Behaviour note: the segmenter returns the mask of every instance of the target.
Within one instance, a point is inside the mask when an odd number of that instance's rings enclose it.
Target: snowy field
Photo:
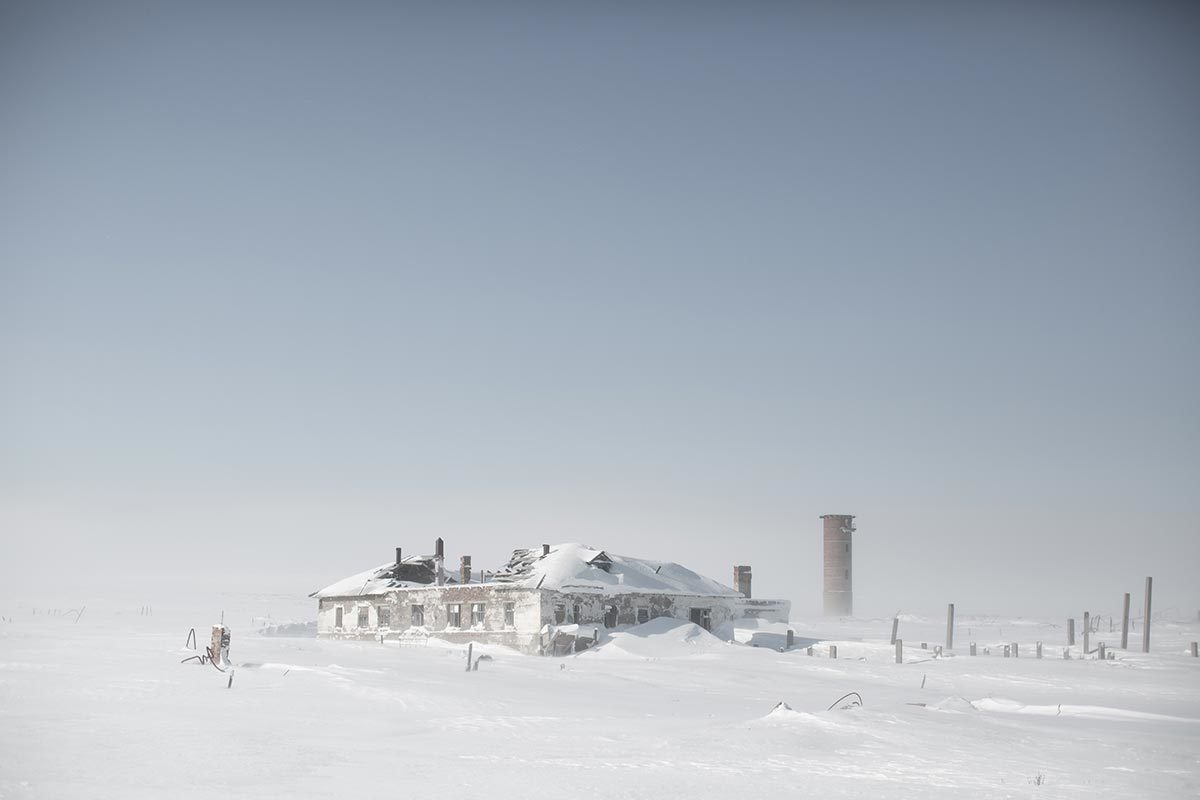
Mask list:
[[[259,635],[256,629],[272,621],[311,619],[312,601],[271,596],[206,598],[192,608],[89,606],[81,617],[11,604],[0,613],[0,798],[377,797],[436,792],[453,797],[759,798],[764,797],[1182,798],[1200,796],[1200,662],[1186,651],[1200,630],[1193,622],[1156,624],[1151,655],[1118,651],[1116,661],[1062,660],[1063,627],[1019,621],[961,619],[955,655],[935,659],[919,642],[939,643],[945,630],[940,622],[905,619],[906,663],[894,664],[889,619],[840,623],[795,622],[796,649],[777,652],[782,629],[739,631],[731,644],[690,625],[651,624],[611,635],[594,651],[563,659],[524,656],[499,648],[475,648],[493,657],[466,673],[465,648],[432,643],[425,648]],[[210,666],[182,663],[188,629],[195,626],[202,648],[223,607],[232,633],[233,687]],[[1002,643],[1020,642],[1020,659],[999,656]],[[840,708],[836,700],[858,691],[862,707]],[[1047,643],[1043,660],[1032,658],[1036,640]],[[967,657],[967,642],[979,642],[979,656]]]

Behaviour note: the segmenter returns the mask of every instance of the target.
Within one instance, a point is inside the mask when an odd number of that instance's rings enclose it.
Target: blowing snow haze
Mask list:
[[[90,4],[4,2],[0,19],[0,468],[1,594],[57,593],[77,605],[93,595],[150,597],[158,586],[305,594],[439,538],[489,570],[532,542],[570,542],[687,566],[727,583],[733,565],[753,565],[756,594],[792,600],[793,618],[821,609],[822,514],[855,514],[854,614],[942,611],[1052,615],[1117,604],[1153,574],[1156,609],[1169,618],[1195,619],[1200,558],[1200,188],[1197,11],[1190,5],[662,5],[651,8],[468,4]]]

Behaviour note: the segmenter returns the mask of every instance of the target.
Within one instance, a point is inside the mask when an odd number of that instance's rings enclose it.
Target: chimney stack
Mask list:
[[[444,582],[443,568],[444,560],[444,542],[439,536],[435,541],[435,552],[434,556],[435,570],[435,585],[442,586]]]
[[[402,559],[402,547],[395,547],[395,566],[393,572],[393,577],[398,580],[400,579],[400,575]]]
[[[466,584],[470,583],[472,570],[471,565],[471,556],[465,555],[461,556],[460,567],[460,581],[462,584]]]
[[[550,551],[550,544],[542,544],[542,555],[545,556],[549,555]]]
[[[395,547],[395,561],[398,567],[402,561],[402,547]]]
[[[751,588],[752,578],[751,567],[748,565],[736,565],[734,568],[734,586],[738,592],[746,598],[751,598]]]

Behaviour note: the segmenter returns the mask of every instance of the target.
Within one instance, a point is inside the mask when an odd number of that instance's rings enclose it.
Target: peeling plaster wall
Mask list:
[[[396,590],[381,596],[362,598],[325,598],[320,601],[318,612],[318,636],[336,638],[393,638],[412,629],[412,606],[423,606],[424,625],[418,629],[452,642],[476,641],[510,646],[526,652],[536,652],[541,624],[538,590],[494,584],[460,585]],[[449,627],[449,608],[452,603],[460,606],[460,627]],[[369,606],[369,627],[357,628],[358,607]],[[381,606],[390,610],[389,626],[381,630],[378,626],[378,610]],[[473,604],[483,604],[484,618],[482,624],[472,624],[472,608]],[[514,620],[511,626],[505,624],[505,606],[508,602],[513,604]],[[342,629],[335,628],[336,610],[339,605],[344,608]]]
[[[383,596],[324,598],[318,602],[318,636],[329,638],[393,638],[412,629],[412,605],[424,607],[424,624],[419,630],[447,641],[465,643],[471,641],[510,646],[527,653],[538,653],[543,625],[558,623],[558,608],[563,608],[561,623],[604,628],[607,608],[615,605],[617,626],[636,625],[638,609],[646,609],[649,618],[670,617],[688,622],[693,608],[709,609],[712,630],[733,619],[754,617],[773,622],[787,622],[790,609],[789,601],[748,599],[734,596],[724,597],[638,593],[606,594],[595,592],[563,592],[525,588],[502,584],[471,584],[394,590]],[[449,628],[448,605],[460,605],[461,626]],[[483,603],[484,615],[482,624],[472,624],[472,604]],[[379,607],[389,608],[390,620],[387,628],[379,629]],[[368,610],[368,626],[358,627],[358,611],[365,606]],[[505,624],[505,606],[512,602],[515,617],[511,626]],[[343,608],[343,627],[335,628],[336,609]]]
[[[611,606],[617,606],[616,626],[636,625],[638,608],[647,609],[649,618],[668,617],[690,621],[692,608],[709,609],[712,629],[730,620],[748,617],[756,617],[773,622],[788,622],[791,602],[774,600],[752,600],[738,596],[722,597],[717,596],[652,594],[647,593],[601,594],[590,592],[575,593],[547,591],[542,596],[542,614],[544,622],[554,624],[559,620],[558,608],[563,607],[562,623],[605,627],[605,612]]]

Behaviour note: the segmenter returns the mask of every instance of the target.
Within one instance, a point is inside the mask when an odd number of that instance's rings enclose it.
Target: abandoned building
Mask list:
[[[734,566],[734,589],[676,564],[626,557],[578,544],[543,545],[537,548],[516,550],[504,568],[473,573],[470,556],[462,556],[457,573],[445,570],[443,540],[437,539],[433,555],[404,556],[398,547],[393,561],[342,580],[310,595],[318,599],[318,636],[329,638],[372,638],[409,640],[432,636],[453,642],[476,641],[506,645],[527,653],[560,653],[583,648],[597,639],[600,630],[643,623],[662,616],[691,621],[710,630],[730,620],[757,617],[772,622],[787,622],[790,601],[754,599],[751,594],[751,568],[743,565]]]

